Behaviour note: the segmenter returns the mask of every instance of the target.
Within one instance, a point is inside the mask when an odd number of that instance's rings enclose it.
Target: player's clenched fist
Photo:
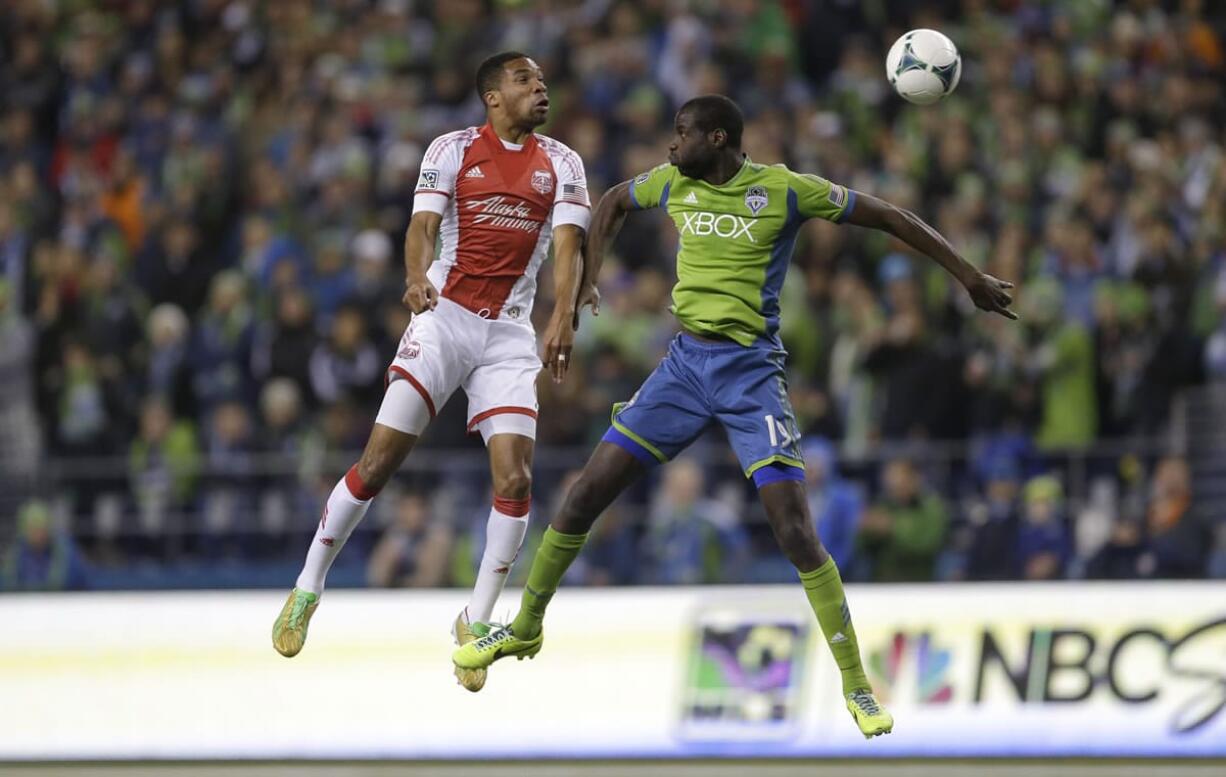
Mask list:
[[[406,281],[406,291],[402,299],[403,303],[415,314],[435,309],[438,302],[438,291],[428,279],[423,279]]]

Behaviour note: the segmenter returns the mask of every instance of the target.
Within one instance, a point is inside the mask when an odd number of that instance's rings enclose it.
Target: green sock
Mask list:
[[[843,691],[845,695],[854,690],[871,688],[862,665],[856,635],[837,566],[832,557],[815,570],[799,573],[805,592],[842,675]]]
[[[564,574],[579,553],[587,538],[587,534],[564,534],[548,526],[533,560],[522,597],[521,608],[510,626],[516,637],[531,639],[540,633],[546,608]]]

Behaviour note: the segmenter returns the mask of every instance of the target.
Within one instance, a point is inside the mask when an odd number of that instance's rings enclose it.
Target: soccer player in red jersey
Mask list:
[[[457,617],[452,630],[459,645],[474,639],[473,624],[488,621],[526,532],[530,507],[531,468],[537,419],[536,378],[542,367],[530,318],[539,269],[554,242],[556,303],[545,334],[544,364],[560,382],[569,366],[578,303],[595,304],[595,285],[581,290],[581,244],[591,216],[584,169],[580,157],[563,143],[533,132],[548,119],[549,100],[543,72],[530,57],[509,51],[488,58],[477,70],[477,89],[486,107],[487,123],[439,136],[425,153],[406,239],[406,288],[403,301],[414,313],[387,373],[388,386],[364,453],[332,491],[296,584],[273,627],[273,644],[282,655],[295,656],[304,646],[309,620],[318,604],[329,567],[373,499],[404,460],[429,422],[458,387],[468,398],[468,429],[482,435],[489,454],[494,496],[478,578],[467,606]],[[486,670],[455,670],[459,682],[471,691],[481,690]]]

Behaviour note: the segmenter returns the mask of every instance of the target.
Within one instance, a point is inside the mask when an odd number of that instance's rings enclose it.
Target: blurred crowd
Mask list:
[[[11,0],[0,7],[0,490],[22,498],[0,521],[0,587],[83,586],[89,574],[175,560],[299,560],[323,498],[365,440],[390,358],[404,328],[402,243],[423,150],[435,135],[483,121],[472,79],[477,63],[495,50],[520,49],[536,57],[548,77],[554,119],[544,128],[583,156],[593,195],[664,160],[675,106],[694,94],[720,92],[736,98],[747,114],[744,147],[755,160],[819,174],[917,211],[980,268],[1019,284],[1020,324],[980,314],[937,267],[880,234],[815,221],[803,229],[784,294],[783,338],[791,353],[790,392],[807,445],[812,506],[830,548],[854,580],[1226,576],[1226,523],[1197,508],[1197,459],[1173,444],[1176,400],[1186,389],[1226,381],[1226,12],[1202,0],[859,2],[855,0],[541,0]],[[573,575],[591,584],[773,580],[783,576],[758,511],[717,438],[612,508]],[[630,217],[601,276],[602,314],[581,324],[575,367],[564,384],[540,383],[539,449],[579,450],[600,438],[612,402],[626,400],[660,357],[676,326],[667,309],[676,233],[655,211]],[[465,584],[482,537],[467,525],[485,491],[478,468],[462,478],[437,466],[394,487],[349,550],[355,584]],[[933,108],[911,107],[893,95],[884,76],[884,50],[912,27],[940,28],[958,44],[965,62],[958,92]],[[454,399],[425,436],[427,448],[480,455]],[[538,524],[568,477],[560,465],[538,476]],[[546,271],[535,315],[548,316],[553,295]]]

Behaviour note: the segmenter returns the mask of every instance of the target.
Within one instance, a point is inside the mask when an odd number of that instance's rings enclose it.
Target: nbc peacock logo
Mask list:
[[[952,701],[953,689],[949,682],[952,652],[938,645],[928,632],[911,633],[897,632],[885,646],[870,653],[868,666],[873,689],[882,701],[913,699],[920,704],[942,704]]]

